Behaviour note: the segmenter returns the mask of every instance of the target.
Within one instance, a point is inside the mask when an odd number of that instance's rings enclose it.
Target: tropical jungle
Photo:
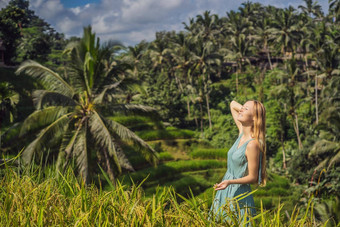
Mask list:
[[[67,37],[56,30],[29,8],[29,0],[11,0],[0,12],[0,130],[0,226],[241,226],[249,224],[253,226],[340,226],[340,0],[329,0],[328,13],[324,13],[316,1],[303,0],[298,8],[291,7],[281,8],[248,1],[240,4],[238,10],[227,11],[223,17],[207,11],[183,22],[183,31],[157,31],[153,41],[142,40],[134,46],[125,46],[118,40],[101,41],[90,25],[83,28],[82,37]],[[262,102],[266,109],[267,186],[251,185],[257,212],[255,217],[240,217],[230,210],[228,222],[211,222],[207,215],[215,193],[213,185],[220,182],[227,168],[227,153],[239,134],[231,113],[230,103],[234,100],[242,104],[253,99]]]

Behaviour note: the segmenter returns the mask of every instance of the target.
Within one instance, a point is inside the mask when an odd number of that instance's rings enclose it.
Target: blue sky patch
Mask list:
[[[61,0],[61,2],[65,8],[73,8],[79,6],[83,6],[90,3],[96,3],[100,1],[98,0]]]

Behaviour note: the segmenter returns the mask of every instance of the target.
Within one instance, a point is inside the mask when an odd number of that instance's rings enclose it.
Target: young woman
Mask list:
[[[258,182],[258,184],[265,185],[266,183],[266,154],[265,131],[266,124],[265,122],[266,110],[262,103],[256,100],[249,100],[243,105],[242,105],[233,100],[230,104],[230,107],[233,118],[239,130],[239,134],[238,138],[228,152],[227,170],[221,182],[214,185],[214,189],[217,191],[212,205],[209,212],[214,212],[216,220],[222,218],[228,219],[228,212],[225,210],[230,210],[235,211],[235,204],[226,202],[242,194],[251,192],[250,184]],[[247,212],[250,215],[255,215],[254,200],[252,195],[248,195],[248,196],[238,201],[241,217]]]

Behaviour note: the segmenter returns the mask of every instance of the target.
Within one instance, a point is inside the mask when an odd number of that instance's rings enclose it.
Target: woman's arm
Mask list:
[[[238,114],[240,110],[242,107],[242,105],[237,102],[233,100],[230,104],[230,109],[234,120],[239,130],[239,135],[240,135],[242,130],[242,126],[241,122],[240,122],[237,120]]]
[[[248,161],[248,175],[244,177],[236,179],[225,180],[218,184],[214,185],[215,190],[220,190],[224,189],[231,184],[249,184],[256,183],[258,178],[259,159],[260,157],[260,149],[259,144],[255,141],[250,141],[247,146],[246,152],[246,156]]]

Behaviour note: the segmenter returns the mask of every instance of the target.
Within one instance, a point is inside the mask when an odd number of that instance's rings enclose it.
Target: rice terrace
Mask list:
[[[258,1],[225,1],[107,0],[0,0],[0,226],[311,226],[340,226],[340,0]]]

